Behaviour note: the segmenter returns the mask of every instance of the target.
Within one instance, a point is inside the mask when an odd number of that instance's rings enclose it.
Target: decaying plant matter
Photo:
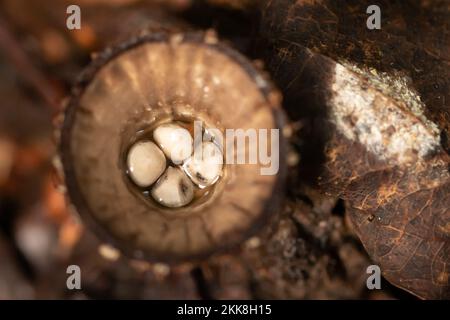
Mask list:
[[[0,113],[0,262],[0,297],[33,298],[189,298],[356,299],[413,298],[382,279],[382,290],[368,290],[366,267],[376,262],[389,282],[421,298],[449,298],[449,184],[448,180],[449,124],[449,1],[378,1],[382,19],[381,30],[368,31],[366,27],[368,1],[253,0],[148,0],[89,1],[5,0],[0,5],[0,45],[6,54],[0,57],[0,91],[5,98]],[[277,106],[280,98],[261,69],[261,61],[250,63],[248,58],[263,60],[271,78],[281,90],[288,122],[267,115],[265,127],[280,127],[290,143],[281,154],[289,169],[284,189],[273,181],[251,185],[278,209],[249,204],[242,184],[229,194],[233,201],[256,213],[253,223],[243,215],[219,225],[237,227],[232,234],[218,235],[216,245],[206,241],[204,249],[188,249],[186,225],[196,218],[183,205],[180,212],[159,206],[171,236],[158,243],[125,236],[131,230],[155,232],[157,224],[150,226],[134,208],[155,208],[146,196],[149,181],[134,180],[125,170],[116,171],[127,167],[127,147],[120,160],[114,155],[122,141],[132,144],[136,127],[144,123],[138,113],[146,97],[157,96],[150,86],[169,96],[184,85],[201,102],[205,84],[211,84],[215,65],[237,71],[242,77],[223,75],[230,80],[222,97],[208,95],[230,103],[215,105],[211,110],[227,120],[226,127],[254,127],[255,115],[242,106],[237,116],[234,112],[241,104],[239,99],[262,98],[264,111],[269,104]],[[78,219],[53,182],[50,112],[43,112],[46,103],[57,109],[56,98],[71,95],[63,135],[63,155],[69,194],[83,219]],[[82,9],[82,30],[67,30],[63,14],[67,6],[78,2]],[[74,264],[82,269],[83,290],[68,292],[64,267]],[[203,85],[175,72],[181,66],[204,66]],[[226,215],[243,209],[217,203],[208,207]],[[174,58],[169,48],[179,48],[183,63],[166,64]],[[163,52],[156,69],[149,66],[144,57],[154,57]],[[107,212],[126,216],[124,224],[107,218]],[[76,75],[89,64],[87,71],[70,94]],[[90,204],[102,208],[94,212],[81,203],[89,197]],[[210,32],[194,33],[187,30],[215,30],[226,45]],[[205,235],[194,226],[194,241]],[[117,131],[126,119],[131,130]],[[267,91],[254,87],[262,79]],[[212,177],[221,189],[224,179]],[[225,63],[216,63],[229,54],[233,56]],[[168,111],[167,104],[157,105],[156,109]],[[249,176],[239,173],[241,181],[249,181]],[[154,176],[164,175],[163,164]],[[199,103],[191,108],[199,115]],[[134,119],[126,112],[138,111]],[[104,243],[106,237],[116,248]],[[178,246],[163,246],[171,241]],[[142,182],[145,190],[135,188]]]
[[[365,4],[354,2],[342,4],[335,1],[322,1],[318,3],[307,1],[269,1],[262,17],[262,32],[271,49],[268,60],[269,69],[283,90],[286,105],[291,117],[304,120],[307,128],[313,127],[309,137],[321,145],[313,150],[306,142],[304,149],[311,153],[305,155],[304,170],[316,170],[311,178],[317,178],[319,186],[329,194],[338,195],[347,201],[347,212],[361,240],[375,263],[379,264],[385,277],[394,284],[424,298],[450,298],[450,177],[449,173],[450,85],[450,30],[450,10],[447,2],[408,1],[394,4],[386,1],[377,4],[382,8],[383,25],[381,30],[372,31],[365,28]],[[322,166],[307,167],[319,158]]]

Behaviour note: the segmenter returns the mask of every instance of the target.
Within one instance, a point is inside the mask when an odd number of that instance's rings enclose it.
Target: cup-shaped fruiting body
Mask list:
[[[134,183],[140,187],[146,187],[151,185],[159,178],[166,168],[166,160],[162,151],[151,141],[142,141],[133,145],[128,152],[127,159],[127,165],[130,177],[131,177]]]
[[[243,56],[220,42],[210,33],[167,34],[158,33],[142,35],[101,53],[86,70],[75,89],[66,109],[61,135],[60,153],[69,197],[81,216],[100,236],[104,236],[125,253],[134,257],[169,263],[195,260],[237,245],[255,233],[279,207],[285,167],[283,138],[276,142],[279,146],[279,170],[271,175],[262,175],[261,171],[268,163],[240,163],[225,161],[225,153],[220,135],[229,129],[254,130],[277,130],[282,128],[283,120],[279,105],[279,95],[262,72]],[[144,169],[145,183],[137,183],[130,175],[127,159],[131,146],[142,141],[152,141],[164,153],[166,163],[164,171],[154,183],[143,188],[151,179]],[[166,151],[175,146],[171,130],[165,131],[175,125],[185,129],[174,132],[175,137],[195,137],[194,121],[203,122],[203,135],[212,139],[202,139],[203,150],[199,156],[211,154],[214,159],[223,158],[223,164],[214,164],[203,161],[190,165],[198,145],[195,138],[192,147],[186,145],[173,154]],[[161,172],[159,168],[152,168],[149,172]],[[221,153],[212,153],[218,146]],[[165,129],[155,134],[160,127]]]

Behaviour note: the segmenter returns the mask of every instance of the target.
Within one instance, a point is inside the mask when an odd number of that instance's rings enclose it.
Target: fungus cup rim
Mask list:
[[[72,89],[70,97],[62,113],[63,119],[60,129],[58,152],[62,165],[61,175],[67,188],[67,197],[84,224],[98,237],[100,241],[108,243],[117,248],[126,256],[130,258],[146,260],[150,262],[161,262],[171,265],[198,262],[216,253],[223,253],[237,247],[246,240],[257,233],[280,208],[284,192],[284,183],[286,176],[286,168],[285,157],[281,156],[280,161],[279,171],[272,187],[272,196],[266,200],[263,210],[255,220],[251,227],[240,231],[240,235],[231,241],[220,244],[216,243],[209,249],[196,254],[192,254],[188,257],[171,254],[152,253],[133,248],[112,236],[108,230],[99,222],[95,219],[82,193],[76,178],[71,153],[71,135],[80,99],[91,80],[95,77],[102,67],[128,50],[148,43],[163,42],[169,43],[174,35],[167,32],[159,32],[155,33],[145,33],[117,45],[109,47],[99,53],[81,73]],[[180,43],[186,42],[210,48],[226,56],[239,65],[255,83],[270,107],[274,118],[274,122],[277,128],[282,129],[287,120],[281,108],[280,94],[265,73],[254,66],[248,58],[222,41],[206,41],[211,36],[206,32],[187,32],[181,34]],[[282,156],[286,151],[286,141],[280,134],[279,152]]]

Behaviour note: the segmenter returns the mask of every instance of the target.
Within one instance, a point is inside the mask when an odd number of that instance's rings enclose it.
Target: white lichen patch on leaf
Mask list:
[[[334,79],[331,89],[330,109],[332,118],[339,132],[349,139],[361,143],[380,159],[393,164],[408,164],[426,156],[435,150],[440,146],[439,130],[436,124],[426,118],[424,114],[424,106],[417,94],[409,89],[407,79],[396,76],[397,80],[384,74],[372,73],[373,78],[367,79],[362,78],[355,67],[350,68],[337,63],[334,72]]]

